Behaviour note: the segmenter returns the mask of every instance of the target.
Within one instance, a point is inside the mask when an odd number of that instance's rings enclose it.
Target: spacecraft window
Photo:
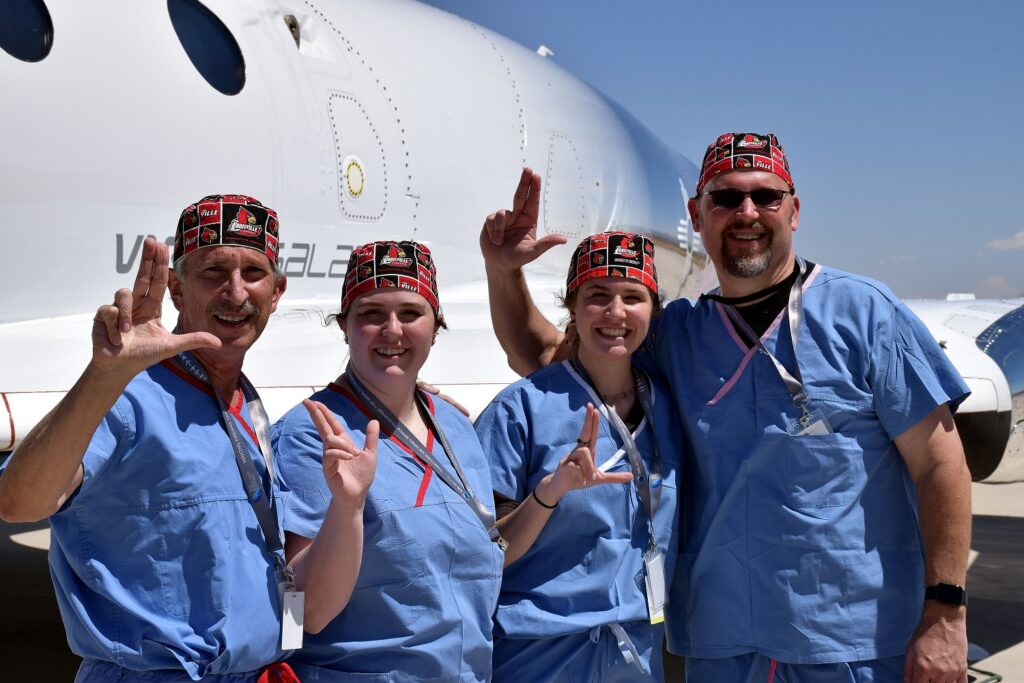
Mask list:
[[[15,58],[29,62],[37,62],[42,60],[49,54],[53,41],[54,29],[50,15],[43,0],[0,0],[0,48]]]
[[[168,0],[168,11],[176,33],[191,62],[209,84],[223,94],[234,95],[241,91],[245,83],[245,64],[239,45],[230,31],[218,17],[198,0]]]

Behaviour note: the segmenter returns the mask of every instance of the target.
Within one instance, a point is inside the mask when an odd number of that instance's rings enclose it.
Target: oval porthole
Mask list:
[[[168,0],[168,11],[175,31],[191,62],[207,82],[218,91],[227,95],[234,95],[241,91],[245,82],[245,65],[241,51],[233,35],[215,14],[197,0]]]
[[[49,54],[53,41],[53,24],[45,3],[41,0],[0,0],[0,48],[15,58],[29,62],[41,61]]]

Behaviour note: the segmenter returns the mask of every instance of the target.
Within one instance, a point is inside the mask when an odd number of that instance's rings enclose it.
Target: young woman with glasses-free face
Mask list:
[[[302,680],[348,681],[358,674],[360,681],[423,680],[482,681],[491,679],[492,621],[501,574],[502,554],[470,505],[436,468],[456,474],[444,444],[448,444],[466,478],[459,478],[492,509],[491,483],[484,455],[469,420],[446,401],[418,394],[416,380],[442,324],[429,250],[413,242],[367,244],[355,251],[348,269],[358,268],[361,280],[348,276],[338,323],[348,343],[348,371],[311,397],[324,415],[328,430],[315,427],[305,409],[298,405],[275,425],[273,439],[284,479],[293,492],[286,523],[288,554],[300,553],[318,533],[327,494],[316,483],[322,439],[363,457],[375,451],[376,472],[360,514],[363,522],[362,560],[356,576],[326,578],[351,584],[351,596],[342,612],[288,660]],[[382,405],[418,443],[411,443],[389,419]],[[379,440],[373,437],[380,422]]]
[[[476,420],[477,433],[491,462],[500,531],[509,544],[495,628],[494,681],[662,680],[662,624],[646,593],[645,554],[656,547],[662,574],[672,572],[676,546],[676,487],[682,449],[668,395],[633,365],[633,355],[646,338],[652,315],[658,310],[652,241],[630,233],[611,233],[586,238],[573,256],[564,304],[569,313],[566,343],[574,349],[573,359],[550,365],[503,390]],[[647,474],[657,481],[653,525],[639,494],[651,484],[634,480],[625,441],[615,420],[634,442]],[[649,389],[654,414],[648,414],[637,392],[641,382]],[[651,581],[664,585],[659,573]]]

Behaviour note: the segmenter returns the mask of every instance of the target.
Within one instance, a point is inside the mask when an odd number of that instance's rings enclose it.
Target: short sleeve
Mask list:
[[[474,425],[483,451],[489,463],[493,490],[503,496],[519,502],[525,500],[526,463],[528,443],[528,436],[525,419],[521,411],[509,400],[496,399],[480,414]]]
[[[290,493],[285,497],[286,505],[284,528],[288,531],[312,540],[317,535],[331,498],[322,470],[323,444],[307,412],[303,409],[290,412],[273,426],[271,433],[272,449],[278,464],[280,475]]]
[[[876,414],[890,437],[895,438],[918,423],[938,406],[948,403],[952,412],[969,395],[969,389],[957,371],[925,326],[903,303],[896,303],[888,320],[880,323],[878,339],[871,352],[872,384]]]
[[[59,515],[74,506],[76,502],[99,488],[102,474],[112,463],[120,459],[128,450],[134,442],[136,433],[135,413],[131,402],[123,393],[104,417],[94,433],[83,457],[83,480],[78,489],[67,499],[62,507],[55,514]]]

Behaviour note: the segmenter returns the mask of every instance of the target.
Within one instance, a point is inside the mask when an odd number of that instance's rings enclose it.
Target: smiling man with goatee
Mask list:
[[[720,288],[695,300],[674,300],[652,323],[645,350],[635,356],[643,367],[671,387],[677,414],[689,440],[680,514],[680,553],[665,617],[670,650],[686,656],[687,682],[966,683],[965,577],[970,531],[970,476],[951,413],[967,396],[968,388],[920,320],[882,283],[799,258],[793,247],[801,207],[786,154],[773,134],[725,133],[707,148],[689,213],[719,276]],[[512,211],[493,213],[480,237],[487,268],[494,324],[513,368],[524,374],[565,356],[570,347],[530,302],[521,267],[564,239],[554,235],[536,238],[540,177],[525,169]]]

